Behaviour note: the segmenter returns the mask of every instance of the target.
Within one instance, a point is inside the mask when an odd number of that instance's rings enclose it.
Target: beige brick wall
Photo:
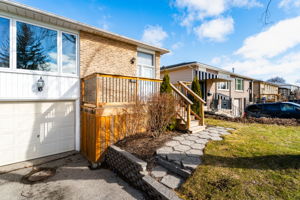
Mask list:
[[[159,53],[155,53],[155,63],[156,69],[155,67],[156,73],[155,72],[156,76],[155,78],[160,79],[160,54]]]
[[[211,102],[213,99],[215,93],[218,93],[223,94],[232,98],[233,99],[242,99],[241,102],[242,110],[245,106],[244,103],[244,99],[245,97],[248,102],[249,100],[249,92],[248,90],[250,85],[250,81],[245,79],[244,80],[244,90],[242,91],[236,91],[235,88],[235,79],[229,83],[229,87],[231,88],[231,93],[230,90],[226,91],[227,90],[218,90],[217,87],[217,83],[212,81],[213,80],[207,80],[207,92],[210,92],[212,95],[208,97],[207,98],[208,102]]]
[[[111,39],[97,35],[81,31],[80,34],[80,76],[84,77],[95,72],[112,74],[132,76],[136,76],[137,70],[137,61],[132,65],[130,61],[133,57],[137,59],[137,46],[116,40]],[[155,54],[156,73],[156,78],[160,78],[160,55],[157,51]]]

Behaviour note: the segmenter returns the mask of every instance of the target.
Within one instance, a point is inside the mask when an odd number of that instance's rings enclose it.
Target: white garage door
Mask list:
[[[21,103],[0,103],[0,166],[4,165],[36,158],[68,151],[75,149],[75,111],[74,102],[23,102]]]

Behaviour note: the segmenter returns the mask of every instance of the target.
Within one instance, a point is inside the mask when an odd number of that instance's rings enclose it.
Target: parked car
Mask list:
[[[279,118],[293,118],[300,119],[300,104],[289,102],[280,102],[276,103],[271,103],[257,104],[249,105],[245,110],[245,117],[254,117],[258,118],[262,117]]]

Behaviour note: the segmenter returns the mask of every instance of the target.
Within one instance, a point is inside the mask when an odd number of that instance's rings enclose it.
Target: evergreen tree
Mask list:
[[[9,40],[7,40],[3,42],[0,48],[0,67],[9,67],[9,61],[10,57],[9,50]]]
[[[172,89],[170,83],[170,78],[168,74],[165,74],[163,78],[163,81],[160,88],[160,93],[169,93],[169,95],[172,91]]]
[[[198,95],[198,96],[202,98],[201,86],[200,84],[197,76],[196,75],[192,83],[192,88],[191,86],[192,91]],[[193,103],[192,108],[193,111],[198,115],[200,115],[201,108],[200,103],[199,101],[192,97],[191,98]]]
[[[34,31],[31,30],[30,25],[28,25],[24,23],[20,25],[18,30],[17,37],[17,67],[22,69],[39,70],[47,70],[49,66],[48,66],[47,62],[49,58],[48,57],[44,51],[42,45],[41,39],[36,37]]]

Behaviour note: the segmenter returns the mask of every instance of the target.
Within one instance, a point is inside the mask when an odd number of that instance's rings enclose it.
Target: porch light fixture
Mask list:
[[[134,57],[130,60],[131,64],[134,64],[136,60],[136,58]]]
[[[37,87],[39,92],[43,91],[43,89],[45,85],[45,83],[43,79],[42,78],[41,76],[40,78],[37,82]]]

